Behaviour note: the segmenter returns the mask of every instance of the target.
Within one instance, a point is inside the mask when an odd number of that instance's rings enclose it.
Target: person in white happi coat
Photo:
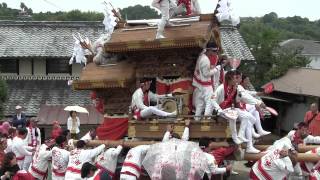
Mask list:
[[[120,180],[135,180],[139,179],[141,171],[142,171],[142,162],[145,157],[147,152],[150,147],[150,145],[139,145],[129,150],[128,154],[127,154],[123,164],[122,167],[120,174]]]
[[[289,150],[285,148],[283,149],[275,149],[271,151],[266,154],[259,160],[254,164],[250,172],[250,179],[253,180],[270,180],[277,179],[281,180],[286,178],[289,174],[290,173],[294,172],[294,168],[293,167],[296,163],[297,153],[295,150],[289,149]]]
[[[28,144],[28,146],[33,148],[35,149],[39,146],[41,145],[41,135],[40,130],[37,126],[37,124],[38,120],[35,118],[31,118],[27,124],[26,130],[27,128],[28,132],[26,140]],[[30,165],[32,161],[32,156],[26,156],[24,162],[23,168],[24,170],[28,170]]]
[[[310,162],[299,162],[300,167],[303,173],[303,175],[308,176],[309,180],[320,180],[320,161],[316,162],[318,163]],[[316,155],[320,156],[320,147],[316,148],[315,148],[310,151],[306,152],[308,154],[318,154]]]
[[[103,153],[98,156],[96,162],[96,167],[101,170],[106,171],[111,178],[115,177],[115,172],[116,170],[118,157],[121,152],[123,148],[121,145],[118,145],[117,148],[110,148],[108,149]],[[95,173],[98,174],[99,172],[99,171]]]
[[[32,156],[32,151],[34,151],[34,148],[27,146],[26,142],[25,140],[28,132],[27,129],[23,128],[19,128],[18,130],[18,134],[17,136],[13,138],[12,145],[12,152],[16,155],[17,163],[19,167],[22,171],[23,168],[24,162],[26,156]]]
[[[88,141],[96,139],[97,135],[96,133],[96,129],[94,128],[92,129],[81,138],[80,140]]]
[[[85,146],[86,142],[82,140],[78,140],[76,145],[76,149],[72,150],[70,153],[69,160],[65,177],[65,179],[72,180],[81,180],[81,169],[82,165],[86,162],[91,162],[93,158],[94,158],[100,154],[101,153],[102,153],[105,148],[105,146],[104,144],[97,147],[93,149],[83,149]]]
[[[241,74],[240,72],[235,70],[236,71],[230,71],[226,73],[225,78],[225,82],[218,87],[215,91],[215,94],[211,97],[216,103],[213,104],[216,110],[219,112],[230,109],[236,112],[238,116],[237,119],[228,118],[233,141],[237,144],[241,144],[243,142],[247,142],[247,147],[246,152],[251,153],[259,153],[260,151],[253,147],[252,134],[253,124],[255,124],[256,120],[250,113],[246,111],[240,102],[242,102],[246,104],[250,104],[254,105],[258,107],[265,107],[263,102],[253,97],[249,94],[245,92],[242,92],[237,83],[237,76]],[[240,120],[241,122],[238,136],[237,137],[236,120]]]
[[[155,94],[150,91],[149,91],[151,83],[151,81],[145,78],[140,81],[140,88],[137,89],[132,96],[132,98],[131,107],[134,113],[134,118],[140,120],[141,118],[145,118],[150,116],[153,115],[157,115],[163,117],[175,116],[176,112],[169,113],[159,109],[157,107],[151,106],[150,107],[150,102],[157,102],[158,98],[160,97],[169,96],[173,96],[171,95],[159,95]]]
[[[158,27],[156,37],[156,39],[165,38],[164,34],[163,36],[164,30],[164,28],[167,26],[172,26],[172,25],[169,20],[172,17],[176,14],[178,14],[182,13],[183,9],[182,3],[178,8],[175,1],[173,0],[153,0],[152,5],[154,7],[161,11],[161,19],[159,23],[158,22]]]
[[[50,148],[53,146],[53,142],[52,141],[48,141],[46,142],[40,146],[39,145],[34,155],[33,156],[32,162],[29,168],[29,172],[33,177],[37,179],[42,180],[46,179],[48,174],[48,165],[52,155],[52,152]]]
[[[180,139],[186,141],[190,140],[189,139],[189,130],[190,120],[185,120],[185,126],[184,131],[181,138],[180,137],[179,135],[173,132],[174,128],[174,126],[173,125],[169,125],[167,126],[167,130],[164,135],[162,142],[164,142],[168,141],[172,138],[175,138]]]
[[[52,180],[64,180],[67,167],[69,160],[69,158],[70,152],[65,149],[65,148],[67,141],[66,137],[61,135],[55,139],[57,146],[53,147],[52,150],[52,168],[51,166],[52,172]]]
[[[192,84],[195,88],[193,94],[193,103],[195,107],[196,110],[195,115],[196,116],[195,120],[199,120],[199,116],[201,116],[203,109],[205,109],[204,114],[206,116],[211,116],[213,112],[214,106],[212,105],[216,102],[211,98],[214,94],[214,91],[213,86],[212,77],[216,72],[218,70],[211,66],[210,60],[209,58],[213,56],[217,56],[216,51],[218,50],[215,45],[214,43],[209,42],[206,47],[204,51],[199,57],[196,63],[196,66],[194,72]]]
[[[296,130],[292,130],[284,137],[274,142],[273,145],[268,147],[267,150],[272,150],[278,148],[284,148],[282,147],[289,148],[293,148],[297,150],[298,145],[301,144],[320,144],[320,136],[313,136],[309,134],[308,126],[309,125],[304,122],[299,122],[301,123],[297,124],[297,128]]]

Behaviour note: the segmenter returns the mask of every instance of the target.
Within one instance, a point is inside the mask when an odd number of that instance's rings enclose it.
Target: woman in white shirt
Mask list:
[[[80,132],[80,120],[77,116],[77,113],[74,111],[70,111],[70,115],[67,121],[67,127],[70,132],[72,140],[73,139],[78,139],[78,136]]]

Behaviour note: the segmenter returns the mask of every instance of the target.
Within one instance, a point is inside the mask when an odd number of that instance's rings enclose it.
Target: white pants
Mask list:
[[[254,124],[256,128],[258,133],[260,134],[263,130],[261,123],[260,115],[258,111],[256,109],[254,105],[246,104],[246,108],[248,112],[249,112],[254,116],[256,120],[255,124]]]
[[[214,89],[210,86],[206,87],[204,87],[200,90],[199,88],[195,88],[194,92],[193,93],[193,103],[196,109],[195,116],[201,116],[204,110],[204,115],[207,116],[208,116],[212,115],[214,107],[218,106],[217,105],[216,101],[213,100],[212,97],[214,95],[213,90]],[[198,120],[201,118],[197,118],[194,120]]]
[[[136,180],[138,179],[134,176],[123,174],[120,175],[120,180]]]
[[[244,110],[238,109],[240,108],[235,108],[238,114],[238,118],[237,120],[241,121],[240,127],[239,129],[238,136],[246,137],[249,141],[247,144],[248,147],[253,146],[252,141],[252,131],[253,125],[255,122],[256,121],[254,117],[248,112]],[[232,120],[229,120],[229,124],[232,136],[232,138],[235,138],[237,136],[236,121]]]
[[[158,25],[158,29],[157,32],[159,33],[163,33],[165,27],[169,21],[169,20],[175,13],[178,14],[182,12],[183,7],[181,4],[178,8],[177,5],[171,0],[163,0],[160,2],[160,6],[152,5],[155,7],[159,8],[159,9],[161,13],[161,19]]]
[[[24,170],[28,171],[31,163],[32,161],[32,156],[25,156],[24,162],[23,165],[23,170]]]
[[[166,117],[172,115],[173,115],[173,113],[169,113],[161,110],[156,107],[152,106],[150,106],[146,108],[142,110],[141,110],[140,114],[142,118],[144,118],[148,117],[152,115],[158,115],[156,116]]]

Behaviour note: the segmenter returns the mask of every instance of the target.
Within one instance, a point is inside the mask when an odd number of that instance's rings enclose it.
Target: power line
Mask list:
[[[53,6],[62,11],[63,11],[63,9],[55,4],[47,0],[42,0],[49,4]]]

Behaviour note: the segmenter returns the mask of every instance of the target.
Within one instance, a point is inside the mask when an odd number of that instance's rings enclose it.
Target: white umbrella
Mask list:
[[[80,113],[85,113],[89,114],[88,110],[86,108],[78,106],[68,106],[63,109],[66,111],[74,111]]]

